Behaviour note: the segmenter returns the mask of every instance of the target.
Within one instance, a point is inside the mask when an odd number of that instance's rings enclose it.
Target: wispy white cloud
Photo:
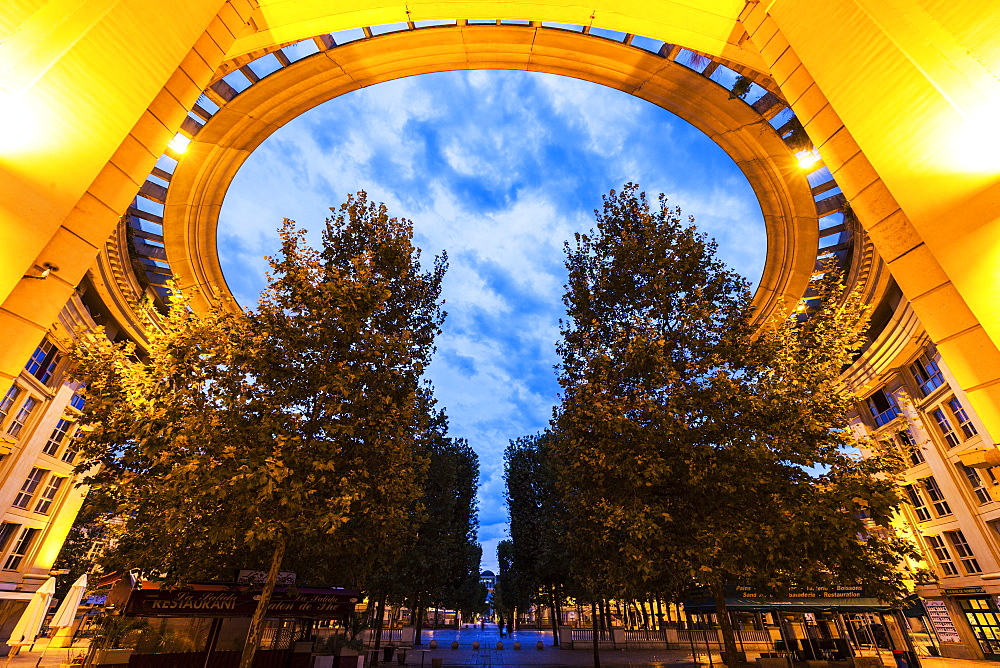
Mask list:
[[[559,392],[553,368],[565,273],[562,264],[562,242],[591,227],[601,194],[628,181],[639,182],[651,194],[663,191],[719,243],[721,257],[753,280],[758,278],[766,249],[759,207],[745,179],[724,153],[696,130],[665,111],[622,93],[577,80],[522,72],[474,71],[428,75],[386,83],[338,98],[294,120],[268,139],[248,160],[235,179],[223,209],[219,232],[220,252],[229,285],[244,306],[253,306],[267,265],[261,257],[277,249],[276,227],[285,216],[296,220],[317,239],[322,222],[349,192],[364,189],[393,213],[415,220],[415,240],[427,259],[447,248],[451,266],[443,288],[449,315],[429,372],[441,406],[449,413],[452,436],[467,437],[481,459],[480,515],[485,567],[496,569],[495,544],[506,535],[501,456],[509,440],[545,428]]]

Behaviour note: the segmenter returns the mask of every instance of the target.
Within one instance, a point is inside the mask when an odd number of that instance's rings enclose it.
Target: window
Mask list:
[[[85,398],[81,392],[77,392],[71,397],[70,402],[70,406],[78,410],[83,411],[85,403]]]
[[[21,391],[16,385],[12,385],[0,401],[0,424],[5,421],[12,407]]]
[[[953,447],[959,445],[961,441],[944,412],[941,408],[937,408],[932,411],[932,415],[937,423],[938,427],[949,447]]]
[[[910,462],[911,466],[915,466],[924,462],[925,458],[922,453],[922,449],[917,446],[910,430],[904,429],[896,433],[896,439],[900,446],[904,454]]]
[[[918,521],[927,521],[931,519],[930,511],[925,502],[919,489],[913,485],[906,485],[905,489],[910,500],[914,508]]]
[[[945,544],[943,539],[939,536],[925,536],[934,553],[945,576],[952,576],[959,575],[958,569],[952,560],[952,557]]]
[[[37,467],[32,469],[22,486],[12,505],[15,507],[24,509],[27,508],[34,493],[44,476],[46,471]]]
[[[933,505],[935,512],[939,517],[952,514],[950,507],[933,476],[929,476],[921,481]]]
[[[70,442],[63,454],[61,458],[62,461],[68,463],[73,463],[78,452],[74,447],[75,440],[75,436]]]
[[[53,475],[48,482],[41,494],[34,508],[34,512],[47,515],[65,478]]]
[[[911,372],[921,392],[921,396],[926,397],[939,387],[944,383],[942,373],[936,361],[931,358],[926,354],[923,354],[910,366]]]
[[[72,423],[68,420],[64,419],[60,419],[54,429],[48,440],[43,448],[43,453],[52,456],[56,456],[59,448],[71,427]]]
[[[966,411],[957,398],[953,398],[948,401],[948,405],[966,439],[970,438],[976,435],[977,431]]]
[[[25,367],[26,370],[44,384],[48,383],[51,379],[59,361],[59,352],[55,345],[48,341],[43,341],[32,355]]]
[[[895,399],[892,394],[881,389],[877,391],[866,400],[874,421],[876,427],[883,426],[896,418],[899,414]]]
[[[967,574],[974,574],[983,572],[965,538],[963,532],[959,530],[945,532],[945,534],[958,556]]]
[[[0,553],[6,550],[10,541],[20,525],[15,523],[3,522],[0,526]]]
[[[18,570],[24,558],[31,546],[32,540],[39,530],[32,528],[23,528],[14,547],[6,559],[3,566],[3,570]]]
[[[965,475],[973,492],[976,496],[980,505],[991,502],[993,500],[991,495],[982,478],[977,470],[959,463],[955,464]]]
[[[7,428],[7,432],[12,436],[16,436],[19,434],[30,415],[39,402],[34,397],[27,397],[11,422]]]

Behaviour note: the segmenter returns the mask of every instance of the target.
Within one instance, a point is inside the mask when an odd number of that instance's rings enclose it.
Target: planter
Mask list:
[[[359,653],[356,649],[342,648],[337,655],[314,655],[313,659],[312,668],[353,668],[358,664]]]
[[[351,648],[341,648],[337,655],[331,657],[332,661],[330,665],[334,668],[354,668],[359,665],[359,659],[363,660],[359,651]]]
[[[107,649],[97,651],[91,664],[94,665],[128,664],[130,658],[134,651],[133,649]]]

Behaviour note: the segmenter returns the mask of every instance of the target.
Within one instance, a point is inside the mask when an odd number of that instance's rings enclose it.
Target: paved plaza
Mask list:
[[[405,666],[431,668],[435,657],[442,659],[442,666],[455,668],[479,666],[530,666],[534,667],[593,666],[591,649],[564,650],[552,646],[552,633],[533,629],[521,630],[501,639],[495,625],[487,625],[485,629],[471,625],[460,630],[425,630],[422,634],[423,645],[405,649]],[[601,649],[601,667],[614,668],[641,666],[691,668],[723,665],[718,654],[714,652],[711,658],[703,651],[694,658],[689,650],[633,650]],[[73,657],[80,656],[86,652],[85,641],[70,649],[46,649],[44,638],[31,650],[10,659],[0,659],[0,668],[10,667],[25,668],[32,666],[55,668],[68,664]],[[998,668],[999,664],[995,662],[936,658],[920,657],[922,668]],[[894,666],[890,655],[883,650],[882,657],[887,668]],[[378,664],[386,668],[400,665],[395,655],[391,661]],[[431,650],[429,646],[431,640],[437,640],[438,648]],[[459,641],[459,649],[451,650],[452,641]],[[481,642],[478,651],[471,648],[474,641]],[[541,650],[536,649],[536,644],[540,639],[545,647]],[[521,642],[521,650],[513,649],[514,642]],[[503,641],[504,649],[495,648],[498,641]]]

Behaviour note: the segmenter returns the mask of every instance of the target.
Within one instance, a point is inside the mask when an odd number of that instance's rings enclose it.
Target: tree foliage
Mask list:
[[[384,205],[373,204],[363,192],[351,196],[326,222],[319,250],[307,246],[303,231],[287,219],[280,229],[281,243],[256,311],[247,313],[193,312],[185,295],[174,292],[168,313],[151,332],[149,345],[142,351],[132,344],[115,345],[102,336],[83,337],[73,352],[76,377],[88,384],[83,426],[90,430],[80,444],[86,480],[106,509],[125,519],[125,530],[110,559],[113,565],[156,573],[172,581],[225,577],[233,567],[293,566],[315,582],[336,576],[327,567],[338,559],[307,559],[321,546],[355,564],[366,561],[357,554],[400,549],[408,518],[406,510],[418,496],[427,461],[415,447],[429,427],[420,383],[444,315],[438,299],[447,259],[438,257],[429,270],[421,270],[409,220],[390,218]]]
[[[409,597],[412,607],[421,609],[434,602],[458,603],[464,583],[471,578],[478,578],[481,551],[477,542],[478,516],[476,501],[479,477],[478,457],[465,439],[447,437],[448,422],[444,413],[436,413],[433,418],[425,449],[430,464],[421,485],[422,492],[417,504],[421,511],[413,520],[414,536],[391,568],[387,570],[382,586],[399,602]]]
[[[715,257],[716,247],[662,197],[655,209],[632,184],[605,197],[595,230],[567,245],[567,316],[559,347],[562,402],[556,413],[553,446],[559,487],[571,516],[573,552],[590,571],[593,589],[610,591],[647,586],[653,591],[680,591],[693,583],[711,585],[718,594],[725,583],[746,583],[775,594],[794,585],[863,584],[874,594],[891,601],[903,588],[899,562],[911,549],[894,535],[889,523],[900,502],[894,479],[899,459],[884,451],[862,460],[844,420],[853,397],[838,377],[862,343],[866,324],[858,294],[846,294],[835,267],[828,265],[814,284],[814,313],[753,327],[749,284]],[[722,619],[728,646],[733,637]]]
[[[553,593],[557,596],[572,586],[571,565],[567,545],[570,517],[557,488],[556,471],[552,448],[553,432],[546,431],[540,434],[522,437],[511,441],[505,451],[505,497],[509,516],[511,543],[509,550],[509,576],[504,591],[505,600],[513,607],[526,610],[530,604],[553,605]]]

